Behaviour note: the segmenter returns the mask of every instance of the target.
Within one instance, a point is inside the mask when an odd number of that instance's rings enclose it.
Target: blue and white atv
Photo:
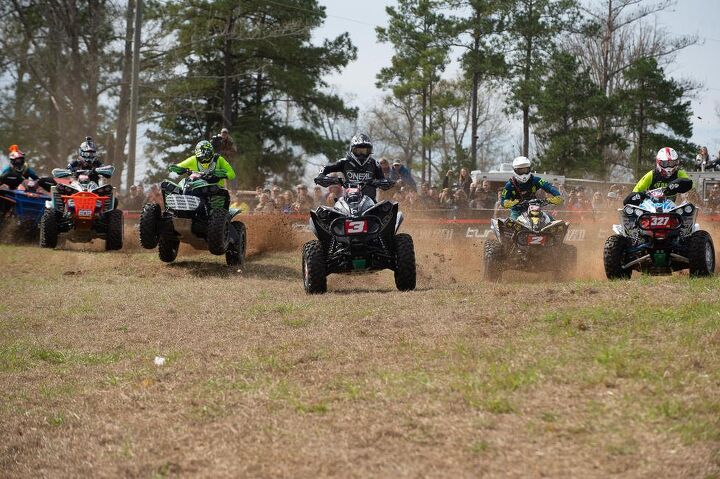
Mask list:
[[[715,267],[715,254],[713,242],[709,233],[701,229],[696,222],[697,208],[692,204],[687,202],[677,205],[666,197],[663,188],[647,191],[647,198],[638,205],[627,204],[619,210],[621,223],[613,226],[614,234],[606,240],[604,248],[604,268],[608,279],[629,279],[633,270],[654,275],[668,275],[675,271],[689,269],[690,277],[700,277],[713,275]]]

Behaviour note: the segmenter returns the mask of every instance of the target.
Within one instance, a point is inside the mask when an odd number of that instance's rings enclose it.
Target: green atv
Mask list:
[[[241,211],[237,209],[229,209],[229,195],[227,190],[213,183],[225,176],[225,172],[221,170],[198,172],[174,166],[170,170],[176,173],[189,175],[177,183],[165,179],[161,184],[164,202],[164,210],[156,203],[146,203],[141,212],[139,228],[139,239],[142,247],[148,249],[158,247],[159,257],[164,262],[171,262],[176,259],[181,241],[190,245],[197,249],[208,249],[212,255],[225,255],[228,266],[240,266],[244,260],[246,245],[246,227],[241,221],[231,221]]]

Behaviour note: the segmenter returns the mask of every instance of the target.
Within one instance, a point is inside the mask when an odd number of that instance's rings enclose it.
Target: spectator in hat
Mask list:
[[[306,185],[302,184],[297,184],[296,189],[297,197],[293,205],[293,211],[300,213],[306,213],[313,209],[315,205],[313,199],[308,193],[308,189]]]
[[[415,181],[409,169],[398,161],[394,161],[390,170],[389,179],[396,181],[402,181],[402,185],[414,191],[418,189]]]

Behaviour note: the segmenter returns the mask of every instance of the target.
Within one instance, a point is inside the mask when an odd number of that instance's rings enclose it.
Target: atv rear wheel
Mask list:
[[[603,255],[604,267],[607,278],[611,280],[622,279],[630,279],[632,274],[632,269],[623,269],[623,264],[628,243],[627,239],[623,236],[619,235],[612,235],[605,242]]]
[[[324,294],[327,290],[326,256],[323,245],[319,240],[313,240],[304,244],[303,248],[302,265],[304,287],[306,294]]]
[[[214,255],[220,255],[225,254],[228,241],[230,223],[230,219],[227,211],[217,208],[213,208],[210,213],[207,226],[206,236],[210,253]]]
[[[243,264],[246,250],[246,230],[245,225],[241,222],[235,221],[230,223],[231,227],[235,229],[235,231],[240,238],[239,242],[233,242],[228,245],[227,250],[225,254],[226,258],[226,262],[228,266],[240,266]]]
[[[105,250],[119,250],[123,247],[124,223],[123,211],[115,209],[107,213],[107,224]]]
[[[688,258],[690,265],[690,277],[703,277],[710,276],[714,273],[715,267],[715,253],[712,238],[708,232],[701,230],[692,234],[689,238]]]
[[[163,237],[161,236],[158,243],[158,251],[160,260],[164,262],[169,263],[175,260],[177,256],[179,248],[180,242],[179,240],[175,238]]]
[[[491,238],[485,241],[484,250],[484,279],[488,281],[496,282],[501,280],[502,276],[502,269],[503,255],[501,243],[497,239]]]
[[[413,238],[408,234],[404,233],[400,233],[395,236],[395,245],[396,267],[394,273],[394,277],[396,286],[399,291],[410,291],[416,289],[416,265]]]
[[[58,241],[58,213],[53,209],[46,209],[44,212],[39,225],[40,231],[40,247],[45,248],[56,248]]]
[[[139,226],[139,240],[142,247],[146,249],[153,249],[158,246],[159,236],[159,224],[161,213],[161,206],[155,203],[146,203],[143,207],[140,217]]]
[[[560,268],[556,273],[557,280],[566,280],[572,277],[576,270],[577,260],[577,249],[574,245],[562,244],[560,251],[561,256],[560,261]]]

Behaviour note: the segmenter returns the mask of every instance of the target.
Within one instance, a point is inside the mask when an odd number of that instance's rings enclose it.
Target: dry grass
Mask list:
[[[219,259],[207,255],[183,256],[175,265],[162,265],[153,253],[45,251],[30,247],[0,246],[0,265],[6,273],[0,291],[0,431],[0,470],[3,476],[199,477],[526,477],[530,476],[605,477],[611,474],[634,477],[716,477],[720,472],[720,279],[689,281],[687,277],[645,278],[615,284],[591,279],[560,284],[544,281],[491,285],[479,281],[477,251],[456,251],[449,245],[420,244],[418,257],[423,261],[419,292],[394,292],[391,273],[331,279],[331,295],[309,297],[302,292],[297,251],[254,256],[242,274],[228,271]],[[582,275],[595,278],[597,251],[587,253]],[[165,367],[152,364],[155,355],[167,357]]]

